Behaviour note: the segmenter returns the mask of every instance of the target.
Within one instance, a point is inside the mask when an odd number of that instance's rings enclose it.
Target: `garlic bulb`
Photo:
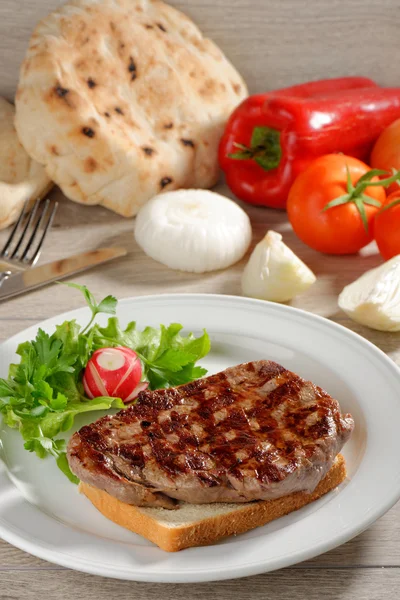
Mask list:
[[[189,189],[164,193],[154,197],[142,207],[136,218],[135,231],[136,241],[149,256],[173,269],[199,273],[226,268],[241,259],[250,245],[252,233],[249,217],[236,203],[221,195],[207,190]]]
[[[339,307],[351,318],[357,322],[379,331],[400,331],[400,254],[380,266],[364,273],[360,278],[345,287],[339,297]]]
[[[244,270],[242,277],[242,291],[244,295],[256,298],[278,302],[286,302],[308,289],[317,279],[312,272],[284,243],[280,234],[273,231],[268,231],[264,238],[257,244]]]

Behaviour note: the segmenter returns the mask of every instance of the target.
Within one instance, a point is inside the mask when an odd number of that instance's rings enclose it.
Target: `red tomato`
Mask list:
[[[371,167],[388,171],[390,173],[393,169],[398,170],[400,169],[400,119],[398,119],[385,129],[383,131],[377,140],[373,148],[370,159]],[[389,194],[399,190],[399,183],[395,182],[388,189]]]
[[[387,207],[397,200],[399,203],[394,206],[378,212],[375,219],[375,227],[374,225],[375,238],[380,252],[383,258],[387,260],[400,253],[400,190],[397,191],[388,196],[388,197],[383,208]]]
[[[344,197],[348,193],[347,178],[347,168],[354,188],[359,179],[370,170],[368,166],[359,160],[349,156],[338,154],[330,154],[318,158],[302,173],[296,179],[289,193],[287,205],[288,217],[296,234],[307,245],[320,252],[331,254],[349,254],[356,253],[373,239],[373,220],[379,208],[363,201],[367,230],[354,200],[328,209],[323,210],[329,202],[340,197]],[[384,203],[386,196],[384,188],[380,186],[374,187],[368,186],[362,192],[380,205]],[[373,177],[370,182],[377,182],[379,178]]]
[[[142,368],[140,360],[134,351],[125,347],[117,347],[113,348],[103,348],[94,352],[87,365],[83,377],[83,383],[85,392],[89,398],[104,396],[117,397],[126,402],[133,400],[139,392],[146,388],[148,384],[145,382],[140,383],[142,375]]]

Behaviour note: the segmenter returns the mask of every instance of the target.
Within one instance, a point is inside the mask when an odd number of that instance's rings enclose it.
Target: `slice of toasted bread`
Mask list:
[[[228,536],[239,534],[263,525],[300,508],[316,500],[337,487],[346,477],[346,468],[343,456],[338,455],[332,468],[312,493],[298,492],[278,499],[240,504],[191,504],[180,502],[178,510],[169,510],[162,508],[145,508],[126,504],[111,496],[105,492],[86,483],[81,483],[79,489],[103,515],[112,521],[148,539],[165,551],[172,552],[195,546],[208,545]]]

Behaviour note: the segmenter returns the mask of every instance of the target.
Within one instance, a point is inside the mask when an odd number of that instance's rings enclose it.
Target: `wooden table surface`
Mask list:
[[[313,78],[352,74],[372,76],[385,85],[398,85],[398,62],[395,57],[399,46],[398,9],[397,0],[290,0],[170,0],[189,13],[209,36],[216,40],[247,79],[251,92],[272,89]],[[303,564],[274,573],[245,579],[207,584],[163,585],[116,581],[75,572],[44,562],[0,541],[0,599],[102,600],[108,598],[147,600],[162,597],[166,600],[201,598],[225,600],[253,599],[290,600],[294,597],[304,600],[397,600],[400,596],[400,503],[363,534],[339,548]],[[199,292],[229,294],[240,294],[240,277],[244,261],[227,270],[205,275],[192,275],[168,270],[145,256],[134,242],[131,221],[120,218],[104,209],[82,207],[65,200],[61,204],[56,221],[43,253],[43,262],[104,245],[123,245],[130,251],[127,257],[73,279],[86,284],[98,296],[112,293],[120,297],[167,292]],[[374,332],[350,322],[337,308],[337,297],[343,286],[380,262],[374,248],[368,248],[361,256],[335,258],[315,253],[299,242],[291,231],[284,213],[247,207],[254,230],[253,246],[269,228],[282,232],[285,240],[316,273],[318,281],[306,294],[296,299],[293,305],[334,320],[366,337],[400,364],[400,335]],[[63,0],[0,0],[0,93],[12,99],[18,77],[18,68],[35,22],[59,4]],[[53,315],[82,305],[81,296],[71,289],[54,285],[0,305],[0,340]]]
[[[0,599],[40,599],[43,593],[54,600],[83,598],[100,600],[113,597],[123,600],[130,598],[141,600],[162,597],[166,600],[176,600],[188,598],[218,598],[222,600],[236,600],[247,597],[257,600],[268,597],[278,600],[290,600],[294,594],[305,600],[335,599],[350,600],[397,599],[400,582],[400,503],[366,532],[343,546],[310,561],[275,573],[239,580],[208,584],[164,585],[114,581],[72,571],[44,562],[0,541]],[[71,253],[106,245],[124,245],[129,251],[128,256],[75,277],[74,281],[87,284],[97,297],[111,293],[121,297],[167,292],[208,292],[240,295],[240,276],[245,260],[227,270],[205,275],[193,275],[172,271],[146,257],[135,243],[132,232],[132,221],[122,219],[101,208],[84,208],[67,201],[61,201],[60,210],[44,251],[42,262],[63,257]],[[400,364],[400,335],[375,332],[351,322],[337,307],[337,295],[344,285],[380,262],[374,247],[368,248],[361,257],[330,257],[319,254],[306,247],[294,236],[283,212],[250,207],[245,207],[251,218],[254,234],[253,246],[269,228],[282,232],[285,240],[313,270],[319,279],[305,295],[298,297],[293,305],[329,318],[358,332],[381,348]],[[62,286],[52,285],[45,288],[0,304],[0,338],[4,339],[36,322],[66,310],[82,306],[81,294]],[[6,235],[2,232],[0,244]],[[221,192],[229,194],[222,186]]]

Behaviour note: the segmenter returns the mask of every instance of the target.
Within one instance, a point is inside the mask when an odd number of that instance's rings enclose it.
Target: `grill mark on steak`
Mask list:
[[[159,505],[171,508],[176,498],[194,503],[213,502],[240,502],[277,497],[303,490],[312,491],[330,468],[337,454],[353,430],[353,419],[348,415],[343,417],[337,402],[321,389],[272,361],[257,361],[231,368],[221,373],[172,389],[141,392],[136,404],[112,417],[104,417],[92,425],[84,427],[72,437],[68,449],[68,458],[72,470],[83,480],[98,486],[126,502],[141,505]]]
[[[96,449],[96,451],[101,452],[108,449],[107,439],[105,435],[101,435],[98,430],[90,426],[85,426],[81,428],[80,433],[82,440],[84,440],[88,447]],[[106,430],[104,433],[106,434]]]
[[[142,448],[139,444],[134,444],[127,443],[121,444],[118,448],[118,455],[129,461],[131,465],[142,469],[145,465],[145,461]]]

